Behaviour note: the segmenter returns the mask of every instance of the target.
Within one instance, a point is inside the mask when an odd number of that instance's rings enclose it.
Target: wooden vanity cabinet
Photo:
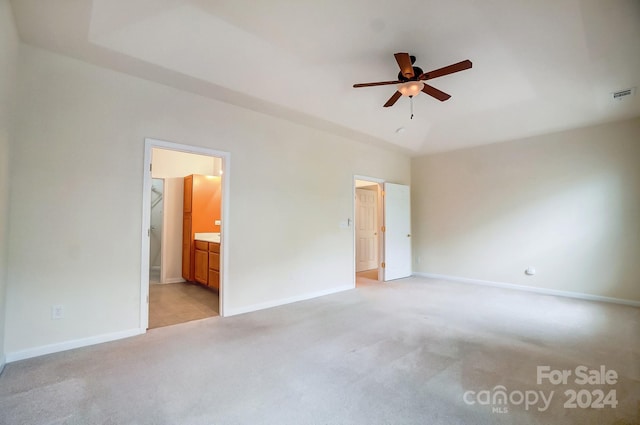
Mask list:
[[[208,248],[208,286],[209,286],[219,291],[220,283],[220,244],[216,243],[210,242]]]
[[[218,243],[208,242],[197,240],[195,242],[195,281],[202,284],[210,287],[219,290],[220,275],[220,244]]]

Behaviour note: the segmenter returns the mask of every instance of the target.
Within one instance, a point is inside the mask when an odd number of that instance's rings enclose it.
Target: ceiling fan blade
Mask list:
[[[356,88],[365,87],[378,86],[395,84],[399,84],[402,82],[400,81],[395,80],[393,81],[384,81],[380,82],[364,83],[354,84],[353,87]]]
[[[448,94],[437,89],[436,88],[426,84],[425,83],[422,89],[423,92],[441,101],[445,101],[452,97]]]
[[[409,79],[415,77],[410,55],[407,53],[395,53],[394,56],[399,66],[403,76]]]
[[[396,91],[391,97],[384,105],[384,107],[388,107],[393,106],[402,95],[399,91]]]
[[[469,60],[465,60],[448,66],[425,73],[419,76],[419,80],[427,80],[457,72],[468,69],[472,67],[472,62]]]

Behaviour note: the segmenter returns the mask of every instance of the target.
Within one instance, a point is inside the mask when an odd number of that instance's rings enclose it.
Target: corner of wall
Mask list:
[[[8,240],[7,235],[9,228],[8,224],[9,190],[10,186],[9,181],[10,132],[11,115],[13,114],[16,82],[17,74],[16,70],[19,41],[11,7],[9,0],[0,0],[0,374],[6,362],[5,351],[5,336],[6,296],[8,261]]]
[[[640,174],[638,170],[640,118],[624,120],[509,141],[434,154],[412,159],[412,214],[414,242],[414,271],[451,277],[460,276],[483,282],[506,282],[523,287],[533,287],[553,293],[575,294],[618,303],[640,301],[640,288],[637,284],[636,266],[640,245],[637,212],[640,208]],[[534,277],[524,271],[534,265],[540,272]]]

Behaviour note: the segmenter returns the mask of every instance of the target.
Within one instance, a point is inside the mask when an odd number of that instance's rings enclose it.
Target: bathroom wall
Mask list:
[[[156,148],[152,148],[152,178],[180,177],[184,177],[191,174],[212,175],[219,175],[221,167],[221,159],[213,157],[177,151]]]
[[[183,208],[183,191],[184,189],[183,178],[179,177],[177,178],[165,178],[165,185],[164,198],[165,204],[164,208],[165,226],[163,236],[163,242],[164,246],[163,251],[163,270],[162,283],[172,283],[183,282],[182,273],[182,230]]]

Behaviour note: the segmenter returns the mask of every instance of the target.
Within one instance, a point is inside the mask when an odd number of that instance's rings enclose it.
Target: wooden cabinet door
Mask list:
[[[191,215],[186,213],[185,213],[183,217],[183,225],[182,248],[182,276],[185,280],[190,281],[194,279],[192,275],[192,269],[193,271],[191,255],[192,251],[192,236]]]
[[[209,281],[208,285],[213,288],[217,290],[219,290],[219,272],[215,270],[209,269],[208,272],[208,277]]]
[[[208,277],[209,273],[208,264],[208,252],[201,250],[195,250],[195,281],[207,285],[208,283]]]
[[[221,270],[219,265],[220,261],[220,256],[218,253],[210,252],[208,253],[209,257],[209,269],[212,269],[217,271]]]
[[[193,191],[193,175],[184,177],[184,194],[183,198],[184,202],[183,207],[183,211],[186,213],[192,213]]]

